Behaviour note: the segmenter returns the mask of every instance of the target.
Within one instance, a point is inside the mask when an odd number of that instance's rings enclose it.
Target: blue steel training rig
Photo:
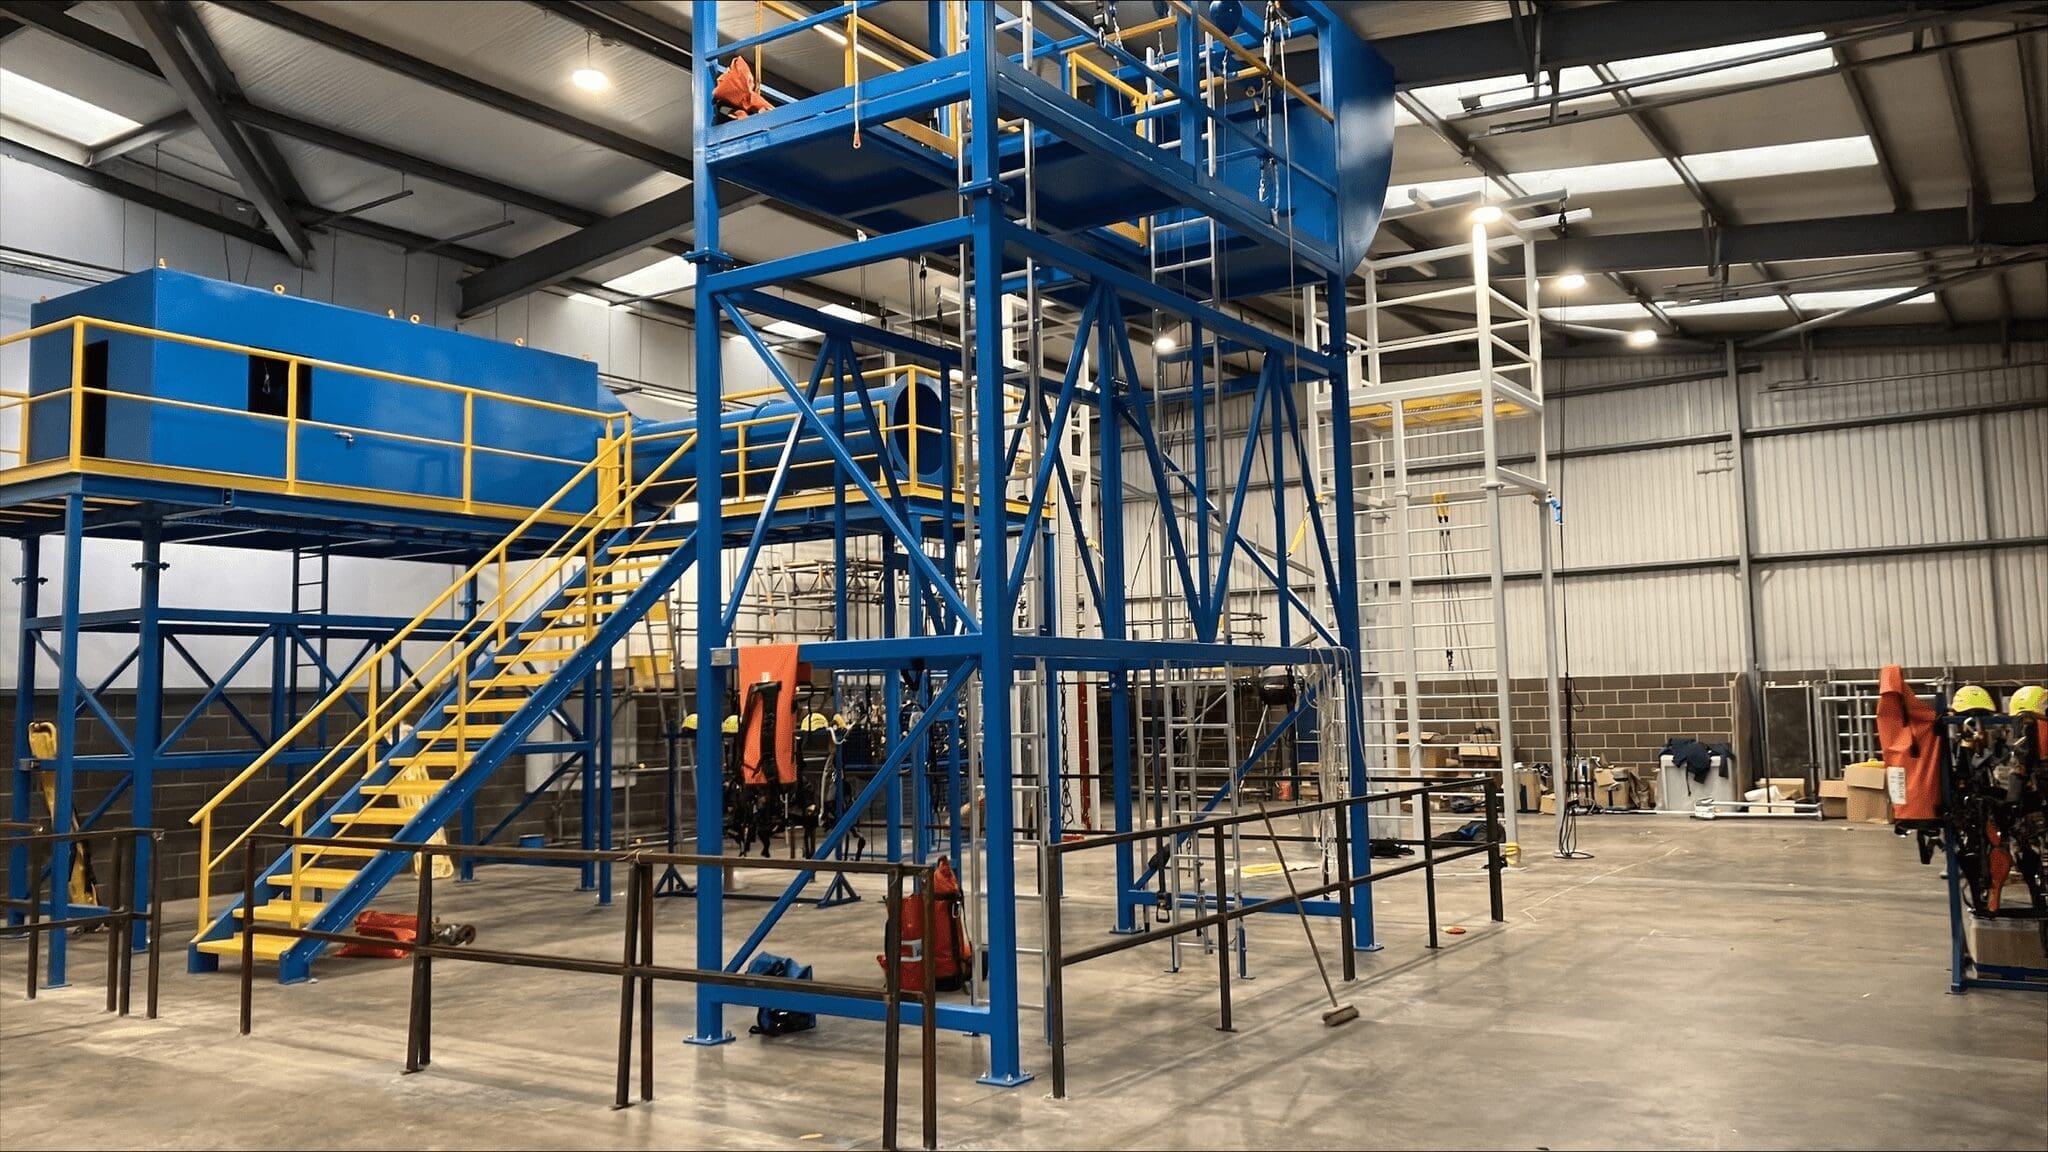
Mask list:
[[[0,395],[24,429],[0,477],[0,523],[25,545],[13,795],[18,818],[46,773],[57,826],[101,818],[125,791],[132,823],[151,823],[156,779],[183,769],[232,774],[196,815],[201,904],[193,967],[239,952],[245,916],[341,931],[407,863],[397,852],[302,846],[263,859],[254,903],[214,892],[252,834],[491,842],[476,826],[477,791],[515,753],[550,751],[582,779],[584,847],[610,847],[612,652],[677,589],[694,610],[694,840],[707,853],[732,838],[723,727],[734,710],[748,582],[771,545],[828,549],[839,575],[829,637],[805,640],[797,656],[823,676],[873,686],[877,738],[806,846],[822,872],[854,852],[959,862],[969,931],[983,962],[936,1024],[985,1039],[989,1083],[1023,1083],[1021,966],[1039,919],[1031,867],[1099,792],[1089,822],[1118,832],[1215,811],[1282,742],[1319,763],[1324,797],[1364,794],[1358,613],[1344,285],[1378,228],[1394,138],[1391,72],[1324,3],[1164,3],[1140,26],[1078,17],[1068,6],[931,3],[922,37],[888,32],[863,1],[740,24],[695,3],[695,416],[659,425],[628,417],[581,361],[166,272],[147,272],[50,302],[32,317],[29,387]],[[292,612],[176,610],[159,602],[165,542],[290,551],[301,579]],[[1174,685],[1280,679],[1281,717],[1219,766],[1165,766]],[[795,282],[910,262],[958,289],[943,308],[894,328],[802,306],[777,291]],[[741,972],[796,903],[817,877],[801,873],[755,919],[712,866],[665,886],[696,901],[697,966]],[[462,571],[410,621],[329,613],[329,556],[428,559]],[[853,239],[784,259],[744,265],[721,248],[721,212],[744,195],[841,221]],[[761,87],[740,115],[713,94],[727,69],[829,42],[845,50],[847,85],[818,94]],[[1112,931],[1220,897],[1179,886],[1180,852],[1142,861],[1126,843],[1115,854]],[[724,1043],[728,1005],[873,1018],[878,1003],[703,985],[690,1040]],[[136,609],[83,612],[81,545],[88,535],[141,541]],[[133,637],[134,655],[92,684],[77,676],[82,633]],[[199,713],[230,708],[249,746],[186,752],[180,742]],[[185,660],[209,688],[190,716],[166,716],[165,655]],[[303,980],[322,942],[258,934],[255,954]],[[879,611],[854,611],[844,581],[853,553],[880,555]],[[270,716],[246,716],[228,690],[235,675],[268,656]],[[727,387],[728,333],[755,355],[771,387],[748,394]],[[779,320],[818,334],[808,367],[772,353],[763,328]],[[181,639],[236,636],[248,647],[224,669],[201,668]],[[132,678],[139,719],[119,725],[101,697]],[[53,754],[34,758],[28,725],[41,707],[58,726]],[[1347,833],[1353,876],[1371,870],[1362,808]],[[80,722],[101,724],[119,753],[80,755]],[[82,813],[80,780],[111,778],[109,797]],[[39,542],[63,535],[62,572],[45,576]],[[1355,947],[1374,945],[1369,901],[1357,911]],[[581,879],[606,900],[611,883],[595,864]],[[854,842],[881,807],[879,842]]]

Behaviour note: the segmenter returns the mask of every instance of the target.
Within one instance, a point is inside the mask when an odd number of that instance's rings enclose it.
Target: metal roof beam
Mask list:
[[[585,270],[649,246],[691,226],[694,220],[694,186],[676,190],[458,281],[461,315],[469,316],[507,300],[558,283]],[[718,194],[727,211],[736,211],[764,199],[744,188],[720,180]]]
[[[1952,248],[2022,248],[2048,245],[2048,196],[2033,201],[1979,207],[1974,228],[1966,208],[1934,209],[1790,221],[1728,225],[1710,240],[1699,228],[1603,235],[1579,235],[1538,241],[1535,246],[1540,276],[1572,271],[1593,275],[1619,271],[1699,267],[1764,260],[1775,262],[1846,258]],[[1387,276],[1389,281],[1407,285],[1430,282],[1431,277],[1404,272]],[[1519,272],[1519,253],[1511,254],[1511,264]]]
[[[242,99],[245,94],[238,80],[207,32],[194,6],[188,3],[161,3],[160,9],[186,44],[217,97],[224,103],[231,99]],[[260,133],[238,130],[283,196],[290,201],[305,201],[307,196],[272,140]]]
[[[535,6],[561,17],[601,37],[615,41],[685,71],[694,70],[694,59],[688,47],[689,33],[626,4],[599,0],[528,0]]]
[[[1860,2],[1856,0],[1805,0],[1799,4],[1774,0],[1663,0],[1654,4],[1597,4],[1580,7],[1539,9],[1542,67],[1548,70],[1899,19],[1951,8],[1960,15],[1985,5],[1965,3]],[[1393,68],[1398,88],[1406,89],[1521,73],[1526,65],[1525,49],[1510,18],[1375,40],[1372,45]]]
[[[400,75],[649,164],[655,168],[687,176],[692,172],[690,158],[589,122],[542,103],[487,84],[443,66],[404,53],[282,5],[251,0],[213,0],[217,5]]]
[[[1420,101],[1407,94],[1398,94],[1396,98],[1418,121],[1428,128],[1483,174],[1515,196],[1528,194],[1502,166],[1459,129],[1450,125]],[[1669,317],[1640,286],[1623,276],[1618,268],[1598,272],[1642,305],[1668,332],[1681,337],[1687,335],[1684,329]],[[1566,230],[1553,225],[1552,232],[1562,238]],[[1577,269],[1586,274],[1597,274],[1587,269]]]
[[[88,154],[86,161],[87,166],[95,166],[137,150],[155,145],[183,133],[195,126],[190,112],[180,110],[153,123],[141,126],[95,148]]]
[[[41,168],[86,187],[274,251],[283,252],[282,244],[270,232],[222,215],[149,187],[127,181],[101,170],[85,166],[9,139],[0,138],[0,155]]]
[[[172,23],[170,13],[154,0],[126,0],[116,6],[194,120],[294,263],[303,268],[310,265],[313,246],[287,204],[287,196],[237,126],[229,120],[213,87]]]

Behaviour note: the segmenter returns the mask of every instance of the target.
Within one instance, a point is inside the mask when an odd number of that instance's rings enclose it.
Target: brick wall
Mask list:
[[[1575,677],[1564,700],[1570,717],[1569,739],[1580,755],[1598,756],[1611,763],[1654,766],[1661,747],[1672,737],[1693,737],[1709,743],[1733,742],[1736,723],[1732,677],[1724,673],[1651,676]],[[1493,699],[1457,699],[1475,693],[1491,693],[1492,683],[1430,681],[1430,691],[1453,697],[1449,700],[1424,700],[1424,726],[1460,740],[1472,738],[1478,725],[1489,725],[1496,709]],[[1526,762],[1553,761],[1546,707],[1546,684],[1538,678],[1510,681],[1510,713],[1515,758]]]

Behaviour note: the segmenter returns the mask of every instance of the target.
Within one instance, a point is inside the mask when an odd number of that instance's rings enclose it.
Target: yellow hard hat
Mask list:
[[[1996,712],[1996,705],[1994,699],[1986,689],[1977,685],[1967,685],[1958,689],[1952,698],[1950,704],[1951,710],[1959,713],[1980,712]]]
[[[805,732],[813,732],[828,728],[831,724],[831,719],[822,712],[814,712],[805,716],[800,725],[801,730]]]
[[[735,715],[729,715],[723,721],[721,725],[721,731],[727,734],[733,734],[739,732],[739,718]]]
[[[690,714],[683,718],[682,725],[683,729],[689,731],[695,731],[699,726],[699,717],[695,714]]]
[[[2016,716],[2030,714],[2042,717],[2048,717],[2048,689],[2040,685],[2030,685],[2018,689],[2012,696],[2008,705],[2009,715]]]

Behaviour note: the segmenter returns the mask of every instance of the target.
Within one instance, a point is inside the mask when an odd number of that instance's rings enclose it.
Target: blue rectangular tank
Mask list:
[[[474,458],[471,495],[477,503],[537,507],[593,457],[607,414],[623,412],[589,361],[158,268],[39,303],[30,310],[33,326],[81,316],[478,390],[468,402],[462,393],[323,367],[303,367],[298,384],[297,478],[302,482],[461,500],[465,407],[469,403]],[[83,455],[109,461],[280,480],[286,475],[286,365],[280,359],[89,327],[86,356],[87,394]],[[64,392],[72,385],[73,333],[65,329],[31,341],[30,392],[36,396]],[[32,404],[28,463],[68,457],[72,420],[69,396]],[[579,409],[574,413],[514,402],[511,396]],[[575,508],[587,508],[596,485],[588,484]]]

